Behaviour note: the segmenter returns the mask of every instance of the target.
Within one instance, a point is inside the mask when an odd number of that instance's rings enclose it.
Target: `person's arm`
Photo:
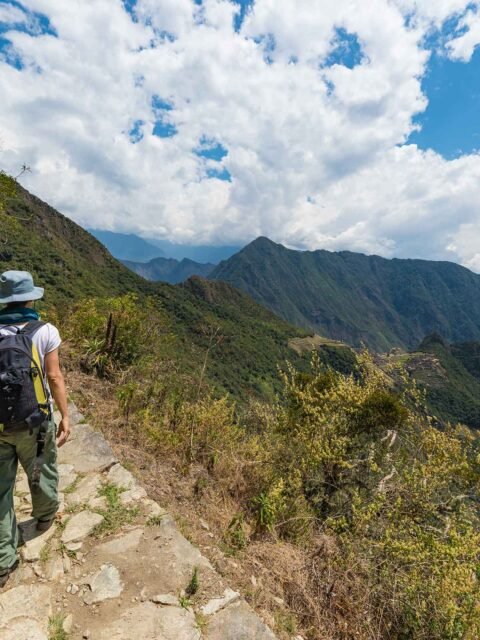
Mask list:
[[[64,377],[60,368],[58,348],[45,355],[45,371],[47,378],[53,397],[62,417],[61,421],[58,427],[57,436],[57,446],[62,446],[66,441],[70,434],[70,429],[68,413],[68,403]]]

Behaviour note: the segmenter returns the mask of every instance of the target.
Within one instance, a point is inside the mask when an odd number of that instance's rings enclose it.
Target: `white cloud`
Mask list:
[[[430,55],[423,48],[425,33],[451,16],[466,10],[467,1],[371,0],[368,4],[350,0],[257,0],[239,33],[232,29],[237,7],[226,0],[204,0],[202,8],[191,0],[138,0],[136,23],[117,0],[22,0],[28,11],[46,14],[59,37],[10,31],[7,35],[25,65],[22,71],[0,61],[0,136],[4,147],[0,163],[13,172],[26,161],[34,171],[24,179],[27,187],[82,224],[191,242],[242,242],[263,234],[297,247],[362,250],[371,253],[456,259],[477,268],[476,248],[456,239],[463,225],[480,225],[477,211],[480,158],[474,155],[450,162],[431,152],[425,153],[411,145],[401,147],[413,129],[412,117],[427,107],[420,85]],[[364,54],[361,63],[351,69],[341,64],[324,66],[340,29],[355,36]],[[214,163],[193,153],[203,135],[222,144],[229,152],[220,164],[232,174],[232,183],[206,177]],[[157,117],[152,108],[153,95],[174,105],[165,115],[179,133],[164,139],[151,135]],[[128,133],[139,120],[143,137],[134,145]],[[449,44],[465,57],[471,44]],[[407,27],[404,17],[414,13]]]
[[[478,243],[478,239],[480,236],[480,223],[477,222],[473,223],[461,224],[457,232],[452,238],[451,244],[447,247],[455,255],[462,255],[467,256],[464,265],[475,271],[480,273],[480,253]]]
[[[461,19],[458,26],[460,35],[450,40],[447,46],[448,51],[451,58],[468,62],[471,58],[476,48],[480,43],[480,5],[476,5],[475,7],[471,7]]]
[[[406,15],[413,15],[417,21],[423,24],[432,23],[439,27],[450,17],[462,14],[470,6],[476,2],[461,0],[395,0],[397,5]]]
[[[8,24],[21,24],[25,23],[27,18],[25,12],[18,8],[12,5],[5,5],[0,7],[0,22]]]

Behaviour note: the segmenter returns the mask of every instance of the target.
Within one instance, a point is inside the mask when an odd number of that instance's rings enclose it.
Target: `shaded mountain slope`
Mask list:
[[[308,355],[298,356],[288,345],[292,338],[304,336],[304,332],[288,324],[230,285],[193,278],[181,286],[148,282],[128,269],[118,261],[90,234],[18,185],[16,197],[9,200],[5,212],[0,214],[1,235],[0,254],[0,272],[9,269],[25,269],[31,271],[39,283],[46,287],[45,303],[62,311],[74,302],[90,297],[112,297],[130,293],[153,296],[167,313],[167,321],[177,339],[178,357],[184,367],[190,370],[197,370],[202,366],[205,350],[209,347],[211,332],[216,332],[217,337],[208,368],[208,375],[218,390],[231,392],[236,398],[245,397],[251,393],[266,396],[272,393],[273,385],[278,384],[277,364],[288,358],[298,363],[308,361]]]
[[[293,324],[359,347],[363,343],[375,350],[382,351],[395,346],[413,348],[429,333],[438,332],[451,342],[471,340],[480,340],[480,276],[456,264],[418,260],[387,259],[348,252],[333,253],[326,251],[301,252],[288,249],[265,238],[259,238],[230,259],[221,263],[209,277],[213,279],[226,281],[243,290],[269,309]]]
[[[434,334],[426,338],[418,347],[418,351],[432,356],[437,359],[445,374],[444,379],[440,376],[433,380],[427,376],[426,385],[428,403],[436,414],[454,423],[459,421],[471,427],[480,428],[480,378],[478,370],[478,354],[480,350],[480,343],[469,343],[449,344],[438,335]],[[416,375],[417,379],[421,382],[423,376]]]
[[[175,259],[159,257],[147,262],[134,262],[126,260],[122,260],[123,264],[136,273],[146,279],[152,281],[162,281],[174,284],[182,282],[195,275],[204,277],[208,277],[215,267],[215,265],[209,263],[205,264],[199,263],[186,258],[179,261]]]
[[[450,344],[437,334],[431,334],[425,338],[413,352],[406,352],[400,349],[393,349],[390,353],[376,355],[375,363],[401,386],[403,381],[396,372],[399,366],[408,373],[426,393],[426,400],[429,413],[442,423],[450,422],[455,424],[460,422],[476,429],[480,429],[480,373],[478,369],[478,355],[480,351],[480,343],[475,342]]]
[[[59,304],[89,296],[112,296],[135,290],[141,292],[148,292],[148,283],[119,263],[99,241],[72,221],[21,187],[17,185],[17,197],[9,201],[5,213],[1,214],[2,239],[4,244],[0,244],[0,270],[19,269],[31,271],[39,282],[46,287],[46,303]]]

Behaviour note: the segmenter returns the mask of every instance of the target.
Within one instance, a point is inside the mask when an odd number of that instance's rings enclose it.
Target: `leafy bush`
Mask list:
[[[67,327],[67,335],[77,347],[83,368],[88,372],[94,372],[99,376],[112,378],[117,373],[125,370],[134,365],[146,365],[147,361],[159,360],[165,355],[162,349],[168,342],[168,323],[153,299],[149,298],[141,302],[135,294],[128,294],[122,297],[107,299],[89,299],[76,306],[68,319]]]
[[[422,396],[413,385],[399,394],[390,390],[386,376],[363,354],[353,374],[341,374],[325,367],[315,353],[308,373],[290,366],[280,374],[283,391],[271,404],[254,401],[240,411],[228,397],[216,397],[203,381],[204,367],[192,376],[172,354],[170,334],[153,302],[142,308],[133,297],[101,302],[90,302],[75,310],[69,329],[86,368],[118,380],[118,397],[125,420],[142,444],[177,458],[183,465],[200,464],[237,503],[238,509],[223,537],[227,552],[245,551],[252,539],[282,539],[303,549],[309,557],[298,580],[289,577],[285,594],[309,639],[327,637],[333,640],[473,640],[480,636],[480,518],[478,496],[480,481],[480,442],[478,436],[465,428],[435,429],[423,410],[416,411]]]
[[[465,430],[438,431],[407,408],[407,398],[392,394],[385,385],[385,379],[364,360],[360,377],[325,374],[315,357],[310,378],[291,369],[284,376],[285,391],[277,421],[265,436],[265,445],[272,453],[264,478],[266,485],[255,502],[257,520],[261,509],[262,519],[281,536],[298,540],[298,530],[289,528],[287,521],[298,522],[299,514],[293,507],[301,502],[305,520],[312,517],[317,525],[309,528],[311,534],[321,531],[334,538],[338,552],[319,569],[317,564],[311,576],[311,589],[314,593],[327,575],[351,586],[354,573],[357,589],[344,590],[342,606],[353,612],[367,612],[355,618],[356,637],[449,640],[478,637],[480,633],[479,578],[480,564],[480,523],[477,497],[480,479],[477,436]],[[335,638],[351,637],[337,628]],[[305,612],[305,623],[312,617],[307,605]]]

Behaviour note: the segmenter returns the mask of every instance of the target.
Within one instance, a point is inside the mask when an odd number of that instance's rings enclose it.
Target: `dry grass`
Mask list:
[[[365,594],[358,593],[352,577],[336,574],[334,567],[335,548],[331,540],[325,537],[319,537],[311,547],[303,550],[297,546],[271,539],[250,539],[248,546],[231,557],[224,553],[224,536],[233,517],[242,510],[235,498],[235,489],[242,485],[242,472],[240,468],[223,481],[220,469],[213,478],[201,465],[186,467],[178,460],[161,458],[145,436],[128,427],[119,412],[113,383],[81,373],[70,358],[67,350],[64,360],[68,388],[80,410],[85,414],[89,422],[105,435],[118,458],[130,469],[143,485],[150,496],[182,522],[182,526],[191,542],[201,550],[232,588],[239,590],[262,618],[274,629],[281,640],[290,640],[292,628],[307,640],[372,640],[383,637],[373,633],[368,638],[355,634],[355,619],[365,611]],[[208,523],[208,530],[202,526],[201,521]]]

